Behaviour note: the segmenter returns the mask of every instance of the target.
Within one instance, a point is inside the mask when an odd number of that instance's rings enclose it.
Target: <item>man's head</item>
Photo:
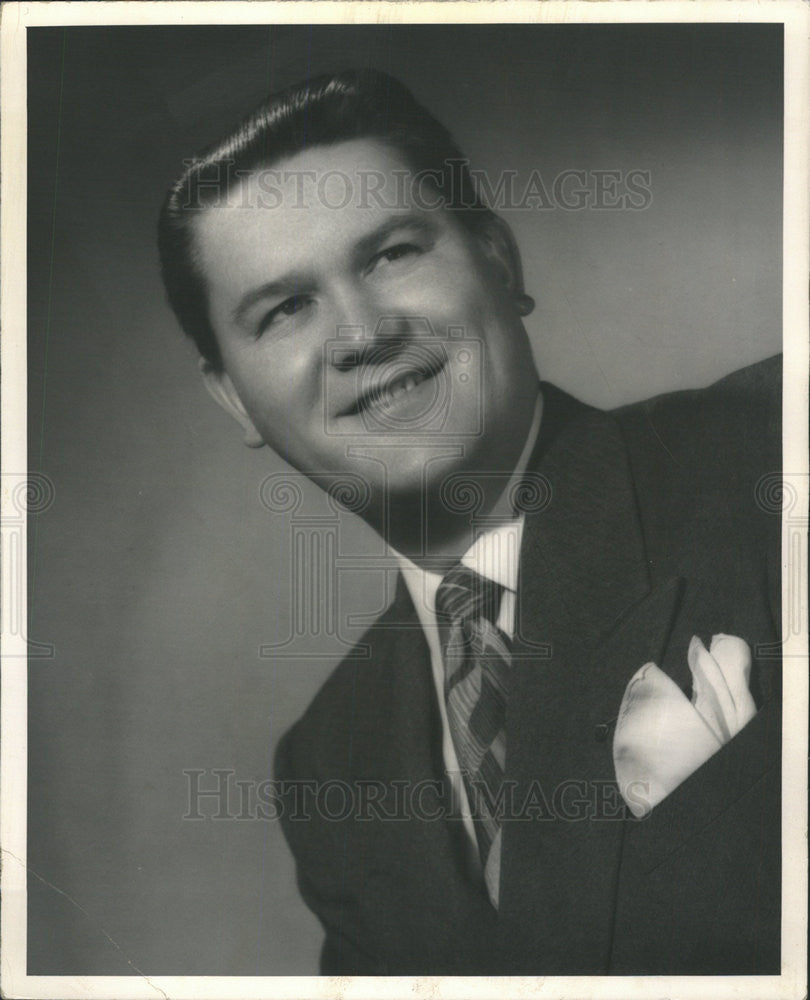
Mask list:
[[[249,445],[269,444],[292,464],[325,485],[333,474],[352,470],[396,495],[415,493],[452,468],[501,471],[517,458],[533,409],[537,383],[529,345],[521,320],[532,302],[523,293],[519,259],[507,226],[479,202],[461,154],[447,131],[421,107],[401,84],[382,73],[346,72],[313,80],[272,97],[232,134],[192,164],[169,193],[160,221],[160,248],[164,279],[173,309],[200,351],[204,376],[211,394],[242,424]]]

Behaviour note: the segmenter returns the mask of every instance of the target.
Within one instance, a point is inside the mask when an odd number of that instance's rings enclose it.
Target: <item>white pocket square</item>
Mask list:
[[[635,817],[643,817],[743,728],[757,711],[749,689],[751,654],[746,641],[733,636],[719,634],[712,637],[709,651],[697,636],[693,636],[688,649],[688,663],[693,677],[693,693],[691,702],[670,678],[652,662],[645,664],[634,674],[626,688],[617,720],[613,744],[613,754],[617,784],[623,798]]]

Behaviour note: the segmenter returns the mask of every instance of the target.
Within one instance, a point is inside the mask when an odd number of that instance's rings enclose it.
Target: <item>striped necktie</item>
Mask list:
[[[494,906],[498,906],[501,845],[501,824],[497,814],[498,793],[503,780],[505,756],[505,716],[510,660],[508,640],[495,625],[503,589],[499,584],[458,563],[443,579],[436,594],[436,610],[440,631],[445,672],[445,695],[448,721],[469,799],[487,891]]]

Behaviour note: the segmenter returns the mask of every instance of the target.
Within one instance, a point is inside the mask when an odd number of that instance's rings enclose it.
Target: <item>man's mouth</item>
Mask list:
[[[389,370],[385,377],[380,379],[360,393],[353,403],[342,412],[339,416],[349,416],[376,409],[389,410],[399,400],[410,393],[424,382],[436,376],[447,364],[447,355],[443,350],[441,355],[437,354],[427,358],[423,357],[417,360],[403,357],[398,363],[388,366]]]

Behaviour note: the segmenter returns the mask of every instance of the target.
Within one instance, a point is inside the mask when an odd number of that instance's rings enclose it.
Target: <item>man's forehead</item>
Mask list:
[[[313,210],[322,208],[333,211],[349,208],[373,208],[382,207],[405,209],[412,205],[413,172],[403,156],[390,145],[375,139],[356,139],[330,144],[316,145],[248,172],[227,196],[226,204],[254,207],[283,207]]]
[[[353,140],[332,145],[314,147],[247,174],[219,200],[215,199],[200,214],[196,224],[199,251],[204,266],[219,267],[221,256],[253,258],[258,254],[263,260],[291,266],[303,266],[312,258],[347,252],[368,240],[410,226],[426,229],[441,226],[447,213],[438,208],[436,196],[424,199],[414,198],[414,175],[396,151],[376,140]]]

